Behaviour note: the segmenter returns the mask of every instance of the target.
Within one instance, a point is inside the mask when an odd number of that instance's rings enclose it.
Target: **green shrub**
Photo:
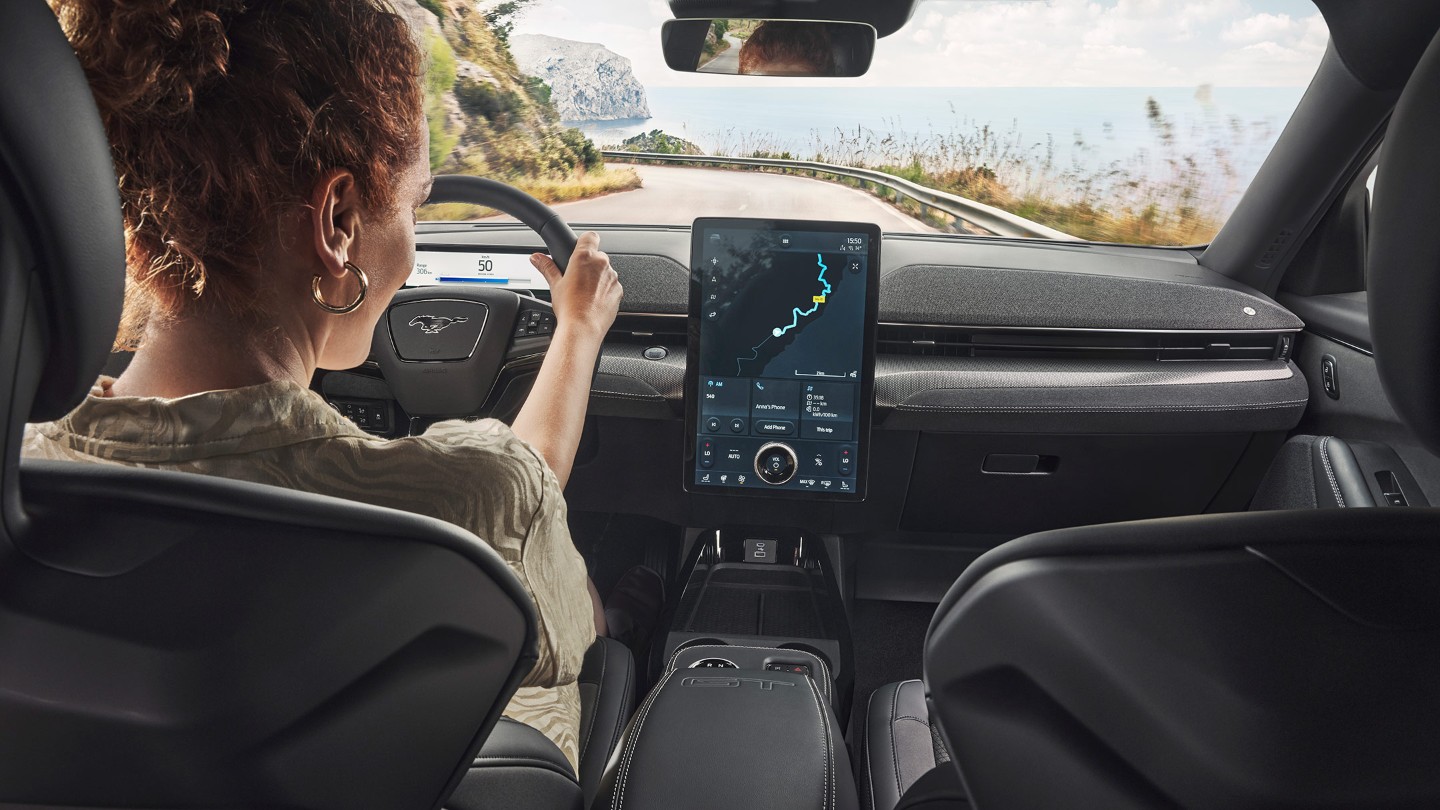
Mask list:
[[[425,77],[426,92],[430,95],[438,95],[450,90],[456,81],[457,64],[455,55],[450,45],[444,37],[431,32],[427,37],[428,62]]]
[[[457,82],[454,89],[456,100],[467,114],[480,117],[501,126],[509,126],[524,110],[524,101],[516,93],[499,90],[487,82],[464,79]]]
[[[445,17],[445,10],[438,0],[416,0],[421,6],[443,20]]]
[[[425,103],[425,112],[430,139],[429,144],[430,165],[433,172],[440,169],[448,160],[458,144],[461,132],[450,130],[443,102],[439,97],[429,97]]]
[[[527,76],[524,79],[526,92],[535,102],[543,106],[548,106],[551,104],[552,92],[552,87],[540,78]]]
[[[624,140],[620,143],[618,148],[623,151],[646,152],[662,154],[693,155],[703,154],[699,147],[695,144],[675,136],[668,135],[661,130],[657,129]]]
[[[600,151],[591,139],[586,136],[578,129],[570,128],[562,131],[560,135],[562,141],[569,149],[576,159],[574,164],[587,170],[593,170],[603,166],[603,158]]]

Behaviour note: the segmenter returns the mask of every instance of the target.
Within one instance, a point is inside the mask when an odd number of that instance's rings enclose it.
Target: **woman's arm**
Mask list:
[[[593,372],[603,339],[615,319],[623,290],[606,254],[598,250],[599,236],[589,231],[580,237],[567,269],[563,275],[550,257],[537,253],[530,258],[550,286],[557,321],[556,332],[528,398],[511,426],[515,433],[539,452],[563,487],[567,484],[580,440],[589,399]]]

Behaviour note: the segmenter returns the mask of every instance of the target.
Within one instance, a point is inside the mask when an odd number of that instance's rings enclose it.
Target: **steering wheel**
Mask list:
[[[444,285],[400,290],[377,323],[371,350],[398,404],[412,417],[434,419],[476,416],[490,399],[506,367],[537,363],[548,349],[556,322],[551,304],[509,290],[486,288],[482,285]],[[577,242],[577,236],[555,211],[523,191],[493,180],[469,176],[448,175],[436,177],[427,203],[456,202],[486,206],[511,215],[536,232],[563,273]]]

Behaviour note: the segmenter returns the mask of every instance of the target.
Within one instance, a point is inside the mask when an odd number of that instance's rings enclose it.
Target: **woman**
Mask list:
[[[577,764],[578,671],[602,621],[594,607],[584,563],[570,540],[562,491],[577,449],[596,355],[618,308],[622,287],[593,233],[582,236],[566,275],[540,253],[531,258],[551,286],[558,327],[527,404],[510,428],[496,421],[440,423],[422,436],[388,441],[369,436],[340,416],[307,386],[317,368],[345,369],[365,361],[375,324],[414,265],[414,213],[429,194],[428,141],[422,106],[420,56],[406,23],[376,0],[51,0],[90,81],[112,145],[126,225],[128,282],[122,342],[139,344],[132,363],[118,380],[102,379],[84,403],[62,420],[29,428],[24,452],[31,457],[105,462],[218,475],[363,501],[436,517],[469,529],[497,550],[525,584],[539,613],[540,658],[505,713],[544,732]]]

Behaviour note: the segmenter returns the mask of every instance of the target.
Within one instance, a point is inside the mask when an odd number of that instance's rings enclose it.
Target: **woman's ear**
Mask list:
[[[361,201],[355,178],[349,170],[335,169],[321,175],[313,188],[309,202],[310,223],[317,257],[325,272],[336,278],[343,278],[347,273],[345,266],[359,236],[361,221]]]

